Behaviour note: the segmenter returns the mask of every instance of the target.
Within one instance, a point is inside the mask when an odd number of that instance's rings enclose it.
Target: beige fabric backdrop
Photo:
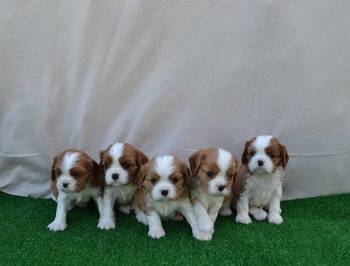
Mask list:
[[[350,191],[350,103],[350,1],[311,0],[307,1],[235,1],[229,0],[215,1],[203,0],[199,1],[83,0],[1,0],[0,8],[0,189],[9,193],[39,197],[49,197],[49,171],[51,157],[65,148],[72,147],[85,149],[96,159],[101,148],[114,141],[127,141],[139,147],[149,155],[169,153],[186,158],[198,147],[221,146],[240,156],[245,140],[259,134],[272,134],[280,138],[288,147],[291,157],[288,173],[289,177],[285,198],[297,198]]]

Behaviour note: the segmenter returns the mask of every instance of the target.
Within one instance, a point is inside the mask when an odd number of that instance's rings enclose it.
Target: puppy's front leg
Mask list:
[[[156,211],[152,211],[147,214],[147,217],[149,228],[148,234],[150,237],[158,239],[164,236],[165,236],[165,232],[162,226],[161,220],[159,215]]]
[[[69,203],[66,195],[64,192],[60,192],[57,199],[57,204],[56,215],[54,221],[48,225],[49,230],[52,231],[62,231],[67,227],[66,220],[66,216],[68,204]]]
[[[197,220],[194,214],[193,208],[190,202],[187,203],[189,204],[184,204],[181,209],[180,211],[181,213],[185,218],[191,227],[193,236],[197,239],[200,240],[211,240],[212,236],[212,232],[208,232],[202,231],[199,229]]]
[[[242,193],[237,203],[237,210],[236,221],[237,223],[248,224],[252,223],[252,221],[250,217],[249,216],[249,200],[248,193]]]
[[[199,229],[205,232],[212,233],[213,233],[214,227],[214,226],[209,216],[207,211],[201,203],[197,200],[196,200],[193,205],[193,209],[195,217],[196,217]]]
[[[209,208],[208,213],[209,217],[213,224],[214,225],[219,212],[222,205],[223,204],[215,204]]]
[[[102,211],[98,225],[98,228],[107,230],[115,228],[114,213],[113,209],[114,205],[114,198],[112,192],[112,190],[108,188],[107,187],[103,196],[103,206]]]
[[[276,192],[272,195],[272,197],[270,201],[269,209],[268,220],[269,222],[275,224],[279,224],[283,223],[283,220],[280,214],[281,214],[280,202],[282,194],[282,187],[279,187]]]

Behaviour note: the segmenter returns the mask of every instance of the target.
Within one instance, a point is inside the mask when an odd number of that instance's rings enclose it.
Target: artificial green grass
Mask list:
[[[45,265],[67,264],[72,265],[104,265],[108,264],[119,265],[350,265],[350,195],[341,195],[303,200],[287,201],[282,203],[284,223],[278,226],[262,222],[256,222],[248,226],[233,223],[233,217],[219,217],[215,226],[215,234],[212,241],[208,242],[197,241],[192,237],[189,226],[184,222],[169,221],[163,223],[167,235],[159,240],[150,239],[147,235],[147,228],[136,221],[134,215],[118,215],[116,231],[101,231],[96,228],[98,216],[96,208],[92,205],[82,209],[76,208],[68,214],[68,226],[65,232],[50,232],[46,227],[54,218],[56,204],[51,200],[16,197],[0,193],[0,265],[36,264]]]

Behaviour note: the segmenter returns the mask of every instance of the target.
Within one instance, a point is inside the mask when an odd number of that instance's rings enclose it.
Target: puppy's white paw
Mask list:
[[[252,223],[252,221],[250,217],[248,216],[250,215],[244,214],[237,214],[236,218],[236,222],[238,223],[247,224],[247,225]]]
[[[65,222],[58,221],[54,221],[48,225],[48,229],[51,231],[64,231],[67,226]]]
[[[104,219],[100,220],[97,226],[99,229],[106,230],[114,229],[115,227],[115,222],[113,220],[109,219]]]
[[[198,222],[198,227],[200,231],[202,231],[212,233],[214,229],[214,225],[211,220],[207,219],[199,219]]]
[[[129,214],[131,210],[131,207],[128,205],[123,205],[119,206],[119,211],[125,214]]]
[[[282,219],[281,215],[280,215],[277,213],[271,213],[273,214],[269,214],[268,217],[268,221],[273,224],[279,225],[279,224],[283,223],[283,219]]]
[[[231,207],[225,206],[221,208],[219,214],[222,216],[231,216],[232,214],[232,210],[229,208]]]
[[[164,236],[165,236],[165,232],[163,228],[161,227],[151,227],[153,228],[149,228],[148,235],[149,236],[152,238],[158,239]]]
[[[148,224],[147,216],[144,213],[139,210],[135,210],[136,214],[136,217],[137,221],[145,225],[149,225]]]
[[[266,219],[268,215],[267,212],[262,209],[257,208],[253,208],[249,210],[249,212],[256,220],[261,221]]]
[[[202,241],[210,241],[212,238],[213,233],[211,232],[206,232],[198,230],[194,231],[193,230],[193,235],[195,239]]]

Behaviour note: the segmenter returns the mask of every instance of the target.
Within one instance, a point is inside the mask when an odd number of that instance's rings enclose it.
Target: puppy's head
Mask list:
[[[239,164],[236,158],[232,154],[225,150],[220,148],[211,148],[207,149],[200,150],[195,153],[189,158],[192,177],[193,181],[199,180],[201,186],[204,191],[212,195],[219,196],[226,196],[230,194],[232,186],[233,179],[236,175],[238,168]]]
[[[131,145],[126,143],[117,143],[110,145],[107,149],[100,152],[100,164],[101,172],[104,177],[106,184],[110,186],[115,186],[126,185],[131,183],[135,185],[139,185],[141,177],[140,174],[140,170],[142,165],[148,162],[147,156],[137,149]]]
[[[78,192],[84,189],[87,183],[91,182],[93,178],[98,176],[99,172],[99,168],[97,163],[88,156],[85,152],[71,149],[72,150],[67,150],[62,153],[54,158],[54,160],[51,171],[51,179],[53,183],[55,188],[59,191],[70,192]]]
[[[286,148],[275,138],[271,136],[259,136],[255,138],[246,142],[243,154],[242,155],[242,164],[247,165],[250,172],[260,175],[274,173],[277,168],[280,167],[285,168],[288,162],[289,158]]]
[[[143,176],[143,185],[150,194],[153,200],[172,200],[180,198],[189,190],[190,180],[190,175],[189,170],[185,163],[175,157],[171,156],[158,156],[153,158],[150,162],[143,166],[142,170]]]

